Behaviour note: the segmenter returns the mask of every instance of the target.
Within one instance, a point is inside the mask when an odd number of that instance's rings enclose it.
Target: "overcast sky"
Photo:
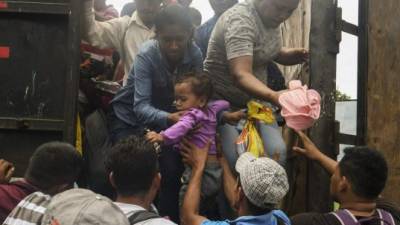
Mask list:
[[[340,54],[338,55],[337,68],[337,89],[345,93],[350,96],[354,99],[357,97],[357,38],[354,36],[346,34],[343,34],[342,39],[340,50]],[[338,0],[339,6],[343,8],[343,18],[347,21],[358,25],[358,0]],[[197,8],[201,12],[204,22],[213,16],[213,12],[209,4],[208,0],[193,0],[192,7]],[[125,3],[132,1],[133,0],[107,0],[108,4],[111,4],[120,11]]]

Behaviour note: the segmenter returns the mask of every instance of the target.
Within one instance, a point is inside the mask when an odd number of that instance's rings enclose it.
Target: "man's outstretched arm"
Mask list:
[[[320,151],[315,145],[304,133],[300,131],[296,131],[298,135],[302,141],[304,146],[304,148],[297,147],[297,146],[293,147],[294,151],[303,155],[310,159],[314,160],[318,162],[331,174],[333,174],[336,167],[337,167],[338,163],[338,162],[330,158]]]
[[[208,154],[211,143],[210,141],[204,148],[199,148],[195,145],[191,143],[186,140],[183,140],[181,146],[181,154],[183,158],[184,163],[188,164],[192,168],[192,172],[187,191],[184,197],[183,204],[181,210],[181,220],[182,224],[187,225],[199,225],[208,218],[199,215],[200,191],[201,187],[202,177]]]

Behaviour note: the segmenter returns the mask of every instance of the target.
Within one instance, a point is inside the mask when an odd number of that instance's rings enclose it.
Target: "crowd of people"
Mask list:
[[[280,26],[298,6],[300,0],[208,0],[216,15],[200,26],[198,12],[190,6],[191,0],[136,0],[125,7],[119,18],[114,9],[103,0],[84,0],[82,16],[83,40],[93,54],[108,53],[107,48],[118,53],[111,79],[122,84],[104,109],[107,133],[98,141],[107,146],[101,149],[93,146],[89,155],[83,149],[83,156],[71,145],[59,142],[46,143],[37,148],[30,161],[24,178],[11,182],[14,169],[12,163],[0,159],[0,222],[6,225],[127,224],[165,224],[206,225],[211,224],[274,225],[307,224],[330,225],[377,224],[400,225],[400,208],[381,196],[388,176],[388,167],[382,153],[368,147],[350,147],[345,150],[343,159],[339,162],[324,155],[302,131],[296,131],[302,145],[287,150],[279,124],[280,97],[287,91],[282,82],[283,77],[275,63],[286,65],[302,64],[308,60],[308,50],[301,48],[286,48],[282,46]],[[310,212],[289,216],[278,207],[290,188],[285,168],[288,150],[318,162],[331,176],[331,195],[340,206],[338,211],[327,213]],[[249,102],[255,102],[271,113],[271,121],[257,123],[260,140],[261,157],[257,157],[250,152],[237,152],[236,141],[243,128]],[[87,168],[88,161],[97,163],[95,173],[89,174],[101,181],[94,185],[78,181]],[[107,57],[94,57],[103,61]]]

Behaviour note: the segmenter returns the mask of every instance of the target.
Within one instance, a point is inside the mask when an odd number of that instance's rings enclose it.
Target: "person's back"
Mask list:
[[[40,221],[46,208],[51,196],[68,189],[71,188],[79,175],[82,164],[82,158],[74,147],[70,144],[58,142],[51,142],[39,146],[32,156],[23,180],[30,184],[33,184],[37,191],[27,196],[22,196],[6,214],[9,217],[5,218],[4,224],[9,225],[16,225],[22,223],[20,222],[35,224],[40,223]]]
[[[335,201],[340,204],[340,210],[329,213],[303,213],[291,217],[292,225],[354,225],[358,224],[367,225],[377,225],[381,224],[392,225],[400,225],[400,208],[388,201],[379,197],[385,186],[388,173],[388,168],[385,160],[381,153],[373,149],[366,147],[351,147],[344,150],[345,155],[339,163],[329,158],[319,151],[311,141],[302,132],[298,132],[304,143],[304,149],[295,147],[294,150],[305,155],[311,159],[315,159],[322,165],[332,174],[331,181],[331,194]]]
[[[51,195],[47,195],[41,192],[35,192],[22,199],[18,204],[11,212],[5,220],[3,225],[19,225],[22,221],[25,223],[38,224],[42,221],[43,215],[51,199]]]
[[[55,195],[50,202],[40,224],[43,225],[130,225],[126,217],[118,207],[108,198],[95,193],[89,190],[76,188]]]

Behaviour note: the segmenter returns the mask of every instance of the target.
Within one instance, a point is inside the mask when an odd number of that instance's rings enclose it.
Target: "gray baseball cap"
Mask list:
[[[235,167],[240,177],[241,186],[247,198],[255,205],[262,208],[266,208],[278,204],[288,192],[289,187],[286,170],[275,161],[266,157],[257,158],[249,152],[246,152],[239,157]]]
[[[41,225],[96,225],[100,224],[115,225],[130,225],[126,217],[120,209],[110,200],[106,197],[97,194],[89,190],[83,189],[72,189],[55,195],[52,199],[44,215]]]

